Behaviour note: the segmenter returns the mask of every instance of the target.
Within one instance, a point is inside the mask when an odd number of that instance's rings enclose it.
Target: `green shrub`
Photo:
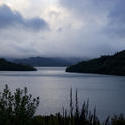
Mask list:
[[[12,93],[6,84],[5,88],[1,94],[0,92],[0,125],[25,125],[29,124],[35,113],[37,106],[38,108],[39,102],[39,100],[38,96],[37,98],[32,98],[32,95],[27,93],[27,88],[21,89],[16,89],[16,91]]]

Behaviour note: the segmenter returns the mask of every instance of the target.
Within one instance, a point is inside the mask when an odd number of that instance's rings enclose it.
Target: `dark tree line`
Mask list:
[[[67,67],[66,72],[70,72],[85,73],[94,73],[101,74],[116,75],[121,75],[125,76],[125,50],[120,52],[119,52],[113,55],[107,56],[102,56],[98,58],[92,59],[87,61],[83,61],[75,65],[74,65]]]

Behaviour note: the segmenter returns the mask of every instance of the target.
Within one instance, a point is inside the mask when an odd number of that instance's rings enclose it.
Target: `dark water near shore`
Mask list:
[[[93,108],[96,106],[97,112],[100,116],[100,117],[104,118],[110,114],[111,115],[115,113],[116,114],[124,113],[125,115],[125,77],[123,76],[110,76],[106,75],[90,74],[88,74],[66,73],[64,67],[46,67],[42,68],[37,68],[39,69],[38,71],[30,72],[0,72],[0,89],[1,91],[5,84],[8,84],[11,89],[14,90],[15,88],[19,88],[28,87],[29,92],[35,97],[40,95],[40,105],[38,110],[37,111],[38,114],[48,114],[57,112],[62,111],[62,106],[63,106],[68,109],[69,103],[69,97],[70,89],[72,86],[74,97],[75,95],[75,91],[77,87],[78,91],[79,103],[80,107],[84,100],[87,100],[89,97],[90,103],[90,107]]]

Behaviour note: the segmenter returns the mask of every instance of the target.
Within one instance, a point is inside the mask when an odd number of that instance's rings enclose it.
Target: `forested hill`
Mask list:
[[[31,66],[18,64],[7,61],[4,59],[0,59],[0,71],[35,71],[36,69],[35,68]]]
[[[125,50],[120,52],[119,52],[111,56],[102,56],[99,58],[93,59],[88,61],[84,61],[79,63],[78,64],[67,67],[66,72],[70,72],[85,73],[95,73],[100,74],[115,75],[125,75]]]
[[[22,59],[24,58],[20,59],[9,59],[9,61],[19,64],[25,64],[33,66],[47,67],[46,66],[48,67],[51,66],[57,67],[62,66],[67,66],[78,63],[80,61],[84,59],[78,58],[73,57],[75,58],[71,57],[72,58],[67,58],[63,57],[65,58],[57,57],[29,57],[31,58],[26,58]]]

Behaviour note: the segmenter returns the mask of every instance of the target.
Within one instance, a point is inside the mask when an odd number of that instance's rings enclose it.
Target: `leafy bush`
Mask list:
[[[16,89],[16,90],[13,94],[10,90],[6,84],[5,88],[1,94],[0,92],[0,125],[25,125],[29,124],[35,113],[37,106],[38,108],[39,103],[39,99],[38,97],[36,98],[32,98],[32,95],[27,93],[27,88],[21,89]]]

